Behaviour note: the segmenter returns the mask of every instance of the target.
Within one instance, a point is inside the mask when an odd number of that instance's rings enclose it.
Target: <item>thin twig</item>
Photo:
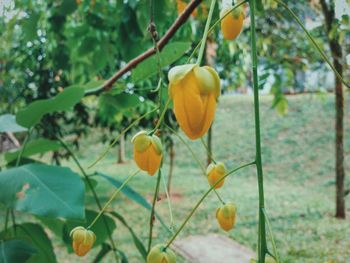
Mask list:
[[[130,71],[130,70],[138,65],[138,64],[156,53],[156,48],[152,47],[140,55],[130,61],[121,69],[117,72],[110,78],[101,86],[97,89],[93,91],[85,93],[85,96],[92,95],[97,95],[104,91],[107,91],[111,89],[113,84],[126,73]],[[174,22],[165,34],[157,43],[158,49],[161,50],[169,41],[174,35],[177,31],[187,20],[196,7],[203,1],[201,0],[192,0],[187,6],[187,7],[184,11]]]

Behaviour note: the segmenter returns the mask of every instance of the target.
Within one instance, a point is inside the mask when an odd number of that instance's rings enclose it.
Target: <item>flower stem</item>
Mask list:
[[[84,177],[92,193],[96,203],[100,211],[102,211],[102,206],[97,194],[89,177],[85,171],[77,158],[73,152],[68,146],[62,139],[58,137],[57,139],[59,140],[62,145],[68,152],[80,170]],[[113,253],[115,257],[115,261],[119,263],[119,258],[117,253],[117,248],[115,243],[112,237],[112,232],[105,218],[103,218],[103,221],[108,234],[109,239],[112,247]]]
[[[266,221],[267,226],[268,228],[271,241],[274,255],[273,255],[276,260],[277,263],[280,263],[278,254],[276,245],[273,234],[272,228],[270,222],[270,221],[267,214],[265,209],[263,209],[264,214]]]
[[[170,229],[172,230],[174,225],[173,216],[171,201],[169,192],[168,191],[166,183],[165,178],[163,175],[161,178],[163,185],[167,200],[168,206],[170,217]]]
[[[264,197],[263,178],[263,174],[261,152],[261,142],[260,127],[259,92],[258,78],[257,67],[257,56],[256,39],[255,16],[255,0],[249,0],[250,7],[251,25],[251,45],[252,67],[253,78],[254,100],[255,129],[256,151],[256,165],[258,182],[259,200],[259,211],[258,252],[258,263],[265,263],[265,255],[267,251],[266,236],[264,210]]]
[[[204,52],[206,41],[208,34],[210,24],[212,17],[213,12],[215,7],[216,1],[217,0],[212,0],[208,16],[205,27],[204,32],[200,49],[197,60],[197,64],[200,65],[201,65],[202,60]]]
[[[235,5],[230,9],[221,17],[217,20],[215,22],[210,28],[208,32],[209,35],[221,21],[234,10],[238,8],[238,7],[242,5],[249,0],[244,0]],[[200,48],[202,41],[203,43],[203,38],[202,40],[200,40],[192,52],[190,56],[187,61],[187,63],[191,63],[190,62],[194,55],[196,51]]]
[[[178,137],[178,138],[188,149],[192,155],[193,159],[197,162],[204,176],[206,176],[206,170],[194,152],[190,146],[175,130],[168,126],[167,127],[174,135]],[[219,200],[222,204],[226,204],[225,203],[223,199],[216,190],[217,189],[214,189],[214,193],[215,193]]]
[[[169,97],[160,116],[160,117],[155,127],[152,131],[151,134],[153,134],[159,127],[161,125],[165,115],[166,111],[167,110],[169,106],[171,101],[170,97]]]
[[[150,227],[149,232],[148,243],[148,247],[147,251],[149,252],[151,248],[152,243],[152,239],[154,222],[155,207],[158,196],[160,181],[162,175],[161,174],[161,169],[159,169],[157,177],[156,187],[154,193],[152,205],[152,207],[149,224]]]
[[[108,147],[92,164],[88,166],[88,168],[92,168],[94,166],[105,157],[105,156],[109,151],[119,140],[124,134],[134,126],[141,120],[158,109],[160,107],[157,107],[152,110],[147,112],[135,120],[126,128],[120,133]]]
[[[207,153],[210,157],[211,161],[215,164],[216,164],[216,162],[211,151],[210,151],[208,146],[205,142],[202,136],[200,139],[202,144],[204,147]]]
[[[207,190],[207,191],[196,204],[177,231],[176,232],[168,242],[165,247],[166,248],[168,248],[182,230],[193,215],[197,209],[204,200],[213,189],[214,191],[214,187],[231,174],[232,174],[245,167],[255,164],[255,161],[248,163],[240,166],[236,168],[231,170],[227,173],[221,178],[212,186]]]
[[[88,229],[90,229],[97,221],[100,217],[105,211],[110,204],[118,194],[128,183],[132,178],[140,172],[140,170],[137,170],[137,171],[130,175],[123,183],[119,188],[115,190],[111,197],[107,202],[99,213],[92,222],[87,228]]]

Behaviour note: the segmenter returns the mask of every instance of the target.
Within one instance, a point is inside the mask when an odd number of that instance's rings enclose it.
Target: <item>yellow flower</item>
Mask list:
[[[226,174],[226,169],[225,165],[221,162],[216,163],[218,164],[213,164],[213,163],[209,165],[206,171],[208,181],[210,185],[211,186],[212,186]],[[221,187],[224,183],[225,179],[224,179],[218,183],[214,188],[217,189]]]
[[[187,65],[176,66],[171,69],[168,74],[169,82],[169,94],[174,103],[174,112],[179,125],[188,137],[193,140],[203,136],[207,131],[212,123],[216,108],[217,99],[220,95],[220,80],[218,75],[214,69],[208,66],[200,67],[196,64],[185,64]]]
[[[134,146],[134,159],[136,163],[141,170],[146,171],[152,176],[153,176],[160,166],[162,158],[162,145],[160,140],[157,136],[153,135],[148,135],[146,131],[141,131],[135,135],[132,139]]]
[[[72,239],[72,244],[74,252],[79,256],[83,256],[87,254],[91,249],[96,239],[95,235],[92,231],[88,230],[81,226],[79,226],[75,228],[70,232],[70,236]]]
[[[221,30],[223,35],[226,40],[233,40],[241,33],[243,26],[244,14],[241,8],[240,7],[234,10],[224,18],[221,21]],[[220,18],[221,18],[232,8],[230,7],[226,8],[224,8],[220,13]]]
[[[236,219],[236,206],[232,203],[228,203],[217,209],[216,216],[217,220],[219,224],[223,230],[228,231],[232,229],[234,227]]]
[[[165,249],[165,246],[161,244],[154,246],[150,251],[147,257],[147,263],[176,263],[176,256],[173,251],[168,248]]]

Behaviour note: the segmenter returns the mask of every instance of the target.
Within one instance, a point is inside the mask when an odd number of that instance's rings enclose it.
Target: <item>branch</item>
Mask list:
[[[130,61],[121,69],[117,72],[110,78],[101,86],[97,89],[93,91],[85,93],[85,96],[92,95],[97,95],[102,92],[110,90],[113,84],[120,78],[125,74],[138,65],[138,64],[156,53],[155,46],[146,51]],[[177,31],[187,20],[196,7],[203,1],[201,0],[192,0],[187,6],[181,15],[177,17],[177,18],[162,38],[157,42],[157,46],[160,51],[169,41],[174,35]]]

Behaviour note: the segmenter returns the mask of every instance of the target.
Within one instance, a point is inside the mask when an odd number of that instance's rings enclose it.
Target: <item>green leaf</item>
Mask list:
[[[84,94],[84,89],[77,87],[73,87],[67,88],[65,90],[54,97],[49,99],[39,100],[35,101],[31,103],[25,108],[18,111],[16,115],[16,119],[17,123],[27,128],[31,127],[40,121],[40,120],[45,114],[57,111],[63,111],[68,110],[76,104],[83,98]]]
[[[123,216],[118,213],[114,211],[113,210],[110,214],[117,218],[129,231],[132,236],[134,244],[140,253],[142,257],[146,260],[147,256],[147,252],[143,244],[139,238],[137,236],[133,230],[132,227],[129,226]]]
[[[53,247],[50,240],[44,230],[40,225],[32,223],[24,223],[22,224],[16,225],[16,230],[15,234],[16,238],[25,241],[37,250],[37,253],[31,257],[28,261],[24,262],[31,263],[42,262],[49,263],[53,263],[57,262]],[[13,226],[12,231],[14,232]]]
[[[26,128],[19,125],[16,122],[15,116],[11,114],[4,114],[0,116],[0,133],[3,132],[22,132],[27,130]]]
[[[42,154],[51,151],[56,151],[63,146],[57,141],[42,138],[28,142],[22,154],[22,157],[28,157],[37,154]],[[21,150],[22,149],[18,149],[18,150],[11,152],[9,152],[5,153],[5,159],[8,163],[14,160],[16,160]]]
[[[163,67],[168,65],[174,62],[182,56],[190,47],[191,43],[189,42],[174,42],[167,44],[164,48],[160,53],[161,65]],[[150,77],[154,75],[158,72],[157,56],[153,54],[153,56],[140,63],[136,68],[132,70],[132,75],[133,83]]]
[[[26,41],[30,41],[34,40],[37,36],[37,28],[38,22],[40,18],[40,14],[38,13],[32,12],[28,14],[28,17],[23,19],[22,22],[22,28],[24,37]]]
[[[30,213],[36,215],[56,218],[61,217],[69,219],[84,219],[84,185],[79,175],[75,173],[68,168],[38,164],[28,164],[0,172],[0,184],[1,188],[0,195],[0,202],[19,211]]]
[[[5,240],[0,240],[0,262],[3,263],[14,263],[27,262],[28,259],[38,251],[35,249],[30,245],[28,243],[21,240],[11,240],[3,241]]]
[[[121,263],[129,263],[128,259],[125,253],[122,251],[118,249],[117,250],[121,258]]]
[[[111,250],[111,246],[105,243],[104,242],[101,246],[101,249],[93,261],[93,263],[103,262],[102,261],[102,260]]]
[[[150,211],[152,210],[152,207],[150,203],[141,195],[130,187],[130,186],[127,185],[120,191],[124,194],[131,200],[132,200]],[[97,172],[96,174],[107,180],[110,183],[117,188],[118,188],[124,183],[120,181],[107,175]],[[171,232],[157,212],[155,212],[155,215],[158,219],[165,229]]]

